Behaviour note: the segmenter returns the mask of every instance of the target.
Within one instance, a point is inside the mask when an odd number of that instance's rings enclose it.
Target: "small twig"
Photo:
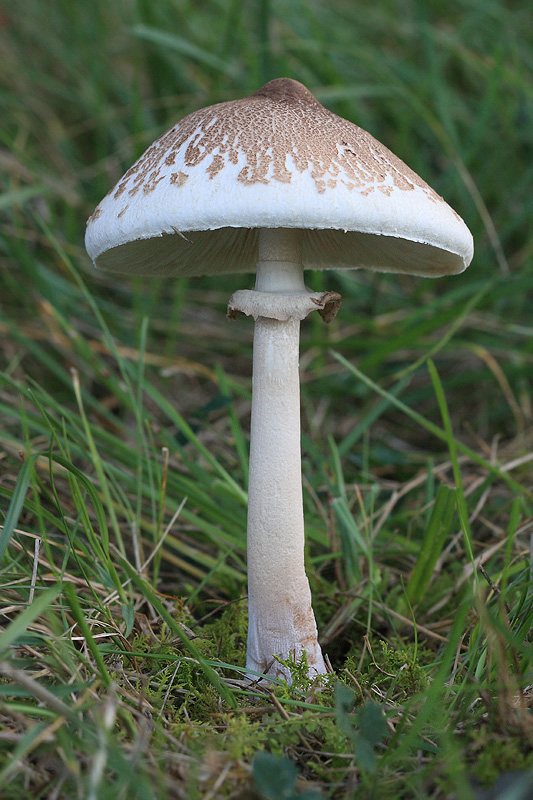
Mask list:
[[[179,236],[187,242],[191,244],[193,244],[193,242],[174,226],[172,224],[171,226],[172,230]]]
[[[142,546],[139,540],[137,533],[137,525],[134,519],[131,524],[132,542],[134,560],[136,569],[139,574],[142,574],[142,568],[141,564],[142,560],[141,552]]]
[[[394,490],[385,505],[379,518],[375,524],[373,528],[372,535],[372,541],[376,541],[375,540],[378,534],[384,524],[390,515],[400,496],[398,491]]]
[[[286,721],[290,721],[290,716],[286,710],[279,701],[275,694],[273,692],[269,692],[270,699],[282,717]],[[300,731],[296,732],[301,743],[306,749],[311,750],[311,746],[309,742],[306,738]]]
[[[184,497],[178,508],[174,514],[167,527],[148,557],[140,567],[139,574],[143,574],[148,566],[151,562],[169,534],[175,522],[182,510],[188,498],[189,497]],[[104,604],[112,602],[116,600],[118,596],[118,592],[115,590],[103,600]],[[122,588],[125,588],[132,580],[128,579],[122,583]]]
[[[211,800],[217,796],[217,792],[223,784],[226,779],[229,772],[233,765],[231,759],[225,766],[222,770],[219,776],[215,782],[211,790],[204,796],[204,800]]]
[[[453,667],[451,671],[451,677],[444,683],[448,688],[447,697],[450,695],[451,689],[454,683],[456,674],[458,668],[461,651],[464,646],[464,639],[466,635],[466,631],[461,637],[456,649],[456,652]]]
[[[162,702],[159,714],[157,719],[162,719],[163,712],[166,704],[175,679],[177,673],[181,665],[181,659],[177,663],[164,696]]]
[[[42,542],[42,538],[36,538],[34,542],[34,556],[32,574],[29,595],[28,600],[28,604],[31,604],[33,602],[35,590],[37,575],[39,560],[39,556]]]
[[[365,698],[362,687],[356,678],[352,673],[351,671],[346,668],[345,667],[344,671],[355,684],[360,692],[361,698],[364,703],[365,699]]]
[[[358,665],[358,671],[361,672],[364,659],[367,649],[368,637],[364,635],[363,640],[363,646],[361,654]]]
[[[373,654],[373,651],[369,640],[368,635],[365,634],[363,638],[364,638],[365,644],[370,654],[373,664],[379,672],[389,677],[394,678],[397,676],[395,674],[389,673],[382,669],[377,663]]]
[[[478,567],[479,572],[481,573],[489,585],[491,589],[497,596],[501,598],[501,592],[498,586],[493,582],[491,578],[486,571],[481,563]],[[510,615],[511,611],[507,603],[504,600],[504,606],[508,615]]]
[[[324,659],[326,666],[327,670],[329,674],[333,674],[334,670],[331,664],[330,659],[328,654],[327,653],[324,655]]]
[[[269,692],[270,698],[273,704],[280,714],[285,721],[290,720],[290,716],[286,710],[279,701],[275,694],[273,692]]]
[[[489,560],[491,556],[505,545],[505,539],[502,538],[475,558],[474,565],[470,563],[465,564],[461,574],[450,592],[443,598],[436,603],[426,612],[425,617],[432,617],[438,610],[448,602],[450,598],[456,594],[463,583],[470,578],[474,571],[474,568],[478,569],[480,565]],[[491,529],[495,529],[500,534],[502,529],[498,529],[487,520],[480,516],[480,521]],[[421,631],[425,630],[420,626],[418,626]]]
[[[374,606],[399,620],[403,623],[417,629],[417,631],[427,636],[442,642],[444,643],[448,642],[447,638],[418,623],[413,622],[413,620],[402,615],[392,609],[377,601],[374,601]]]

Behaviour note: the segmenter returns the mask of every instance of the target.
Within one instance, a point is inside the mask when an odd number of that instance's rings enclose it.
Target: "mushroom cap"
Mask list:
[[[97,268],[126,274],[197,275],[255,271],[260,228],[302,229],[302,263],[307,269],[363,268],[435,277],[462,272],[472,260],[474,241],[464,221],[417,174],[366,131],[324,108],[300,82],[282,78],[271,81],[249,97],[207,107],[190,114],[154,142],[102,201],[87,222],[86,247]]]

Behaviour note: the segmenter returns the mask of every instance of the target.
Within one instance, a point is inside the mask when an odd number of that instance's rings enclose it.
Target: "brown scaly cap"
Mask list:
[[[257,239],[255,228],[304,228],[303,258],[305,267],[367,267],[375,269],[433,275],[462,271],[472,257],[472,238],[461,219],[422,179],[365,130],[325,109],[303,84],[285,77],[270,82],[248,97],[200,109],[185,118],[156,141],[129,170],[100,205],[89,221],[86,243],[89,253],[101,268],[120,271],[192,274],[254,270]],[[167,235],[188,232],[186,238]]]

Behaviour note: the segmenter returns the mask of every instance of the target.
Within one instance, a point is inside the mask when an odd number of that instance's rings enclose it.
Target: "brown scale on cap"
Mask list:
[[[88,224],[96,220],[101,216],[103,212],[99,205],[95,210],[90,216],[87,221],[87,225]]]
[[[246,184],[291,183],[294,169],[301,173],[308,170],[319,193],[335,188],[338,182],[365,195],[377,190],[389,196],[395,189],[409,191],[419,186],[433,202],[440,202],[441,198],[405,164],[367,132],[323,107],[303,84],[290,79],[280,78],[268,83],[249,97],[208,107],[192,113],[160,137],[127,172],[113,193],[116,200],[124,194],[133,198],[139,191],[148,194],[164,179],[179,188],[187,182],[190,173],[180,171],[161,175],[163,165],[174,165],[179,151],[184,151],[183,159],[186,167],[193,168],[203,163],[210,179],[215,178],[229,164],[245,162],[236,179]]]
[[[179,187],[185,184],[189,176],[185,173],[180,171],[176,173],[171,173],[170,178],[170,183],[175,185]]]

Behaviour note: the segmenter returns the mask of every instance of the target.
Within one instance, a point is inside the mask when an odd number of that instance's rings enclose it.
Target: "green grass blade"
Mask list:
[[[464,537],[466,551],[472,565],[474,581],[476,580],[476,574],[471,531],[466,500],[465,499],[463,483],[457,453],[457,444],[453,434],[451,422],[442,384],[433,361],[429,358],[428,366],[444,425],[445,439],[447,443],[450,455],[456,490],[456,499],[457,509]]]
[[[102,461],[94,440],[90,426],[85,413],[80,387],[80,383],[78,374],[76,370],[72,369],[73,385],[79,411],[86,437],[92,462],[95,469],[103,496],[106,509],[111,519],[111,522],[121,553],[125,555],[125,549],[118,521],[112,500],[108,481]]]
[[[387,763],[401,763],[402,758],[412,749],[416,750],[419,746],[421,732],[426,724],[432,717],[436,719],[442,718],[442,699],[446,690],[446,680],[459,643],[463,635],[465,619],[470,611],[471,605],[469,601],[463,603],[458,609],[454,620],[454,624],[440,658],[440,663],[427,690],[424,695],[424,703],[418,707],[415,717],[407,730],[406,723],[409,715],[406,707],[401,723],[397,727],[392,741],[389,746],[387,756]]]
[[[36,456],[31,456],[25,460],[19,473],[15,487],[0,536],[0,560],[2,559],[8,546],[19,518],[26,496],[31,479],[35,463]]]
[[[382,388],[340,354],[333,350],[333,356],[350,372],[374,391],[389,400],[390,404],[396,407],[426,430],[442,441],[448,443],[446,432],[398,399],[394,394]],[[514,480],[497,466],[480,456],[470,448],[459,441],[455,444],[459,451],[470,458],[473,462],[481,466],[491,474],[496,476],[517,492],[533,497],[533,492]]]
[[[240,501],[245,505],[247,504],[247,494],[232,477],[228,472],[198,438],[189,424],[182,416],[172,405],[155,387],[146,385],[146,393],[164,410],[170,420],[178,427],[180,431],[195,447],[208,462]]]
[[[442,551],[446,537],[450,532],[450,528],[455,508],[455,499],[456,491],[445,485],[441,485],[438,490],[433,509],[424,536],[422,548],[406,588],[407,595],[411,605],[416,605],[422,600],[430,583],[434,568]]]
[[[386,398],[382,398],[354,427],[345,437],[338,446],[339,455],[343,457],[348,454],[356,443],[367,431],[370,427],[390,406],[390,401]],[[398,382],[391,392],[394,396],[398,396],[409,383],[410,380],[408,376],[404,376]]]
[[[81,632],[86,642],[87,646],[95,661],[99,671],[100,678],[103,684],[106,688],[111,684],[112,679],[108,671],[101,653],[95,641],[88,624],[85,615],[77,598],[75,589],[73,583],[66,583],[64,587],[64,593],[69,606]]]
[[[29,201],[38,197],[42,197],[50,193],[50,189],[48,187],[41,185],[34,186],[30,186],[4,193],[0,197],[0,211],[5,212],[13,206],[18,206],[23,205]]]
[[[151,42],[159,47],[163,47],[172,50],[189,59],[195,60],[203,64],[227,74],[235,74],[235,68],[222,59],[186,39],[175,34],[149,27],[145,25],[137,25],[132,28],[132,33],[136,36]]]
[[[247,486],[249,465],[248,460],[248,445],[246,440],[233,403],[233,401],[228,407],[229,422],[239,460],[245,487]],[[231,392],[229,382],[227,377],[221,366],[217,364],[216,372],[221,392],[224,396],[231,397]]]
[[[0,634],[0,655],[4,654],[24,634],[29,626],[55,601],[61,590],[61,586],[57,585],[42,591],[27,608],[24,609]]]

